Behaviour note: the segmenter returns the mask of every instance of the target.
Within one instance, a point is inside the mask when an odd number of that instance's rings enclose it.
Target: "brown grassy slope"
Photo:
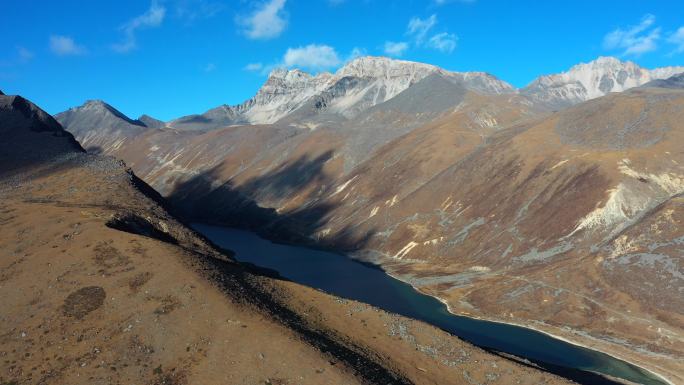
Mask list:
[[[31,156],[35,161],[0,169],[0,364],[0,384],[292,384],[414,383],[419,384],[459,384],[496,378],[513,383],[566,383],[562,379],[484,352],[427,325],[389,314],[359,303],[346,301],[291,283],[253,275],[216,250],[168,214],[138,180],[116,159],[80,154],[77,148],[57,148],[50,158]],[[33,132],[23,138],[35,141],[53,137],[53,133]],[[4,161],[13,143],[0,144],[0,160]],[[25,125],[0,123],[5,130],[26,129]]]

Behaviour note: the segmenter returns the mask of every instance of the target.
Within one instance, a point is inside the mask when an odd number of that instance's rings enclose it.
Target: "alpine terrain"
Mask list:
[[[0,260],[0,384],[15,384],[450,384],[497,379],[528,384],[570,384],[562,378],[545,372],[530,363],[484,351],[431,326],[273,277],[274,273],[236,263],[229,250],[219,250],[170,214],[167,202],[120,161],[112,157],[88,153],[51,116],[21,96],[2,96],[0,105]],[[87,104],[88,119],[73,115],[72,123],[111,124],[109,132],[119,141],[146,126],[101,103]]]
[[[132,120],[102,101],[91,101],[54,116],[87,150],[123,159],[139,177],[162,195],[177,214],[189,221],[250,228],[272,239],[344,251],[358,259],[377,264],[388,273],[445,302],[453,313],[530,327],[635,363],[672,383],[684,383],[684,91],[681,80],[684,67],[646,69],[608,56],[577,65],[562,73],[542,76],[520,90],[486,72],[451,72],[431,65],[378,57],[362,57],[351,60],[334,73],[309,74],[299,70],[274,70],[254,97],[236,106],[223,105],[199,114],[162,122],[148,117]]]

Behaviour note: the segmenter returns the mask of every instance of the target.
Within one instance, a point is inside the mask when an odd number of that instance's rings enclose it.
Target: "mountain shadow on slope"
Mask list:
[[[3,139],[0,143],[0,161],[1,167],[0,172],[4,173],[28,167],[32,165],[41,164],[52,159],[72,153],[84,153],[83,149],[71,134],[65,131],[56,120],[32,103],[20,96],[9,96],[1,95],[0,100],[0,135]],[[36,147],[40,147],[40,151],[36,151]]]
[[[349,251],[361,249],[373,235],[374,228],[360,233],[351,224],[339,232],[337,237],[325,242],[316,239],[316,234],[328,220],[327,216],[337,207],[317,200],[315,191],[308,201],[289,212],[280,212],[273,208],[263,207],[256,203],[256,197],[267,198],[272,202],[283,201],[295,195],[313,182],[318,185],[330,185],[333,181],[323,172],[323,164],[333,155],[329,151],[313,159],[303,156],[287,165],[281,166],[260,176],[256,176],[237,186],[231,180],[216,186],[216,181],[221,180],[219,165],[178,184],[167,197],[168,201],[186,221],[199,222],[211,224],[249,229],[269,238],[284,242],[314,245],[321,247],[333,247],[337,250]]]

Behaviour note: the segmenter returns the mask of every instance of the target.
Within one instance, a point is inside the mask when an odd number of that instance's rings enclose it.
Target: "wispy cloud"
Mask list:
[[[76,43],[71,37],[59,35],[52,35],[49,39],[49,46],[51,51],[55,54],[59,56],[81,55],[85,54],[86,50],[83,46]]]
[[[217,68],[216,64],[214,63],[209,63],[203,68],[203,72],[208,73],[215,71]]]
[[[428,40],[427,45],[432,48],[445,53],[449,53],[453,52],[457,45],[457,41],[458,39],[456,35],[444,32],[443,33],[439,33],[433,36]]]
[[[283,32],[287,25],[287,15],[284,9],[286,0],[269,0],[261,3],[257,6],[253,13],[247,16],[238,18],[238,23],[243,27],[243,31],[248,38],[259,40],[265,40],[277,37]]]
[[[161,25],[166,15],[166,8],[155,1],[153,1],[146,12],[132,19],[121,27],[124,34],[123,42],[112,45],[113,50],[119,53],[126,53],[131,51],[137,47],[137,40],[136,35],[137,31],[141,29],[157,27]]]
[[[671,53],[684,53],[684,25],[668,36],[667,41],[670,43],[675,45],[675,50]]]
[[[658,46],[658,41],[661,36],[661,29],[655,26],[656,17],[652,14],[648,14],[643,16],[640,22],[636,25],[631,26],[627,28],[618,28],[610,32],[604,36],[603,43],[604,48],[608,50],[622,50],[622,55],[626,56],[630,55],[637,56],[656,50]]]
[[[263,63],[259,62],[254,62],[256,63],[250,63],[248,64],[243,68],[247,71],[254,72],[258,72],[262,70],[264,67]]]
[[[265,64],[261,62],[250,63],[245,66],[244,70],[257,73],[261,75],[267,75],[275,69],[291,69],[295,68],[304,70],[310,72],[314,72],[330,71],[336,69],[344,63],[352,60],[358,57],[366,55],[366,49],[355,47],[346,55],[340,54],[334,47],[323,44],[310,44],[305,46],[293,47],[288,48],[281,58],[270,64]]]
[[[25,64],[31,61],[36,56],[33,52],[21,46],[17,46],[16,51],[12,52],[6,52],[9,54],[9,58],[0,58],[0,67],[13,67],[19,65]]]
[[[457,46],[458,37],[452,33],[446,32],[432,33],[438,23],[437,15],[433,14],[426,18],[414,17],[410,19],[407,28],[406,33],[409,37],[413,46],[433,49],[445,53],[452,53]],[[392,56],[401,56],[409,47],[409,42],[404,42],[394,43],[389,41],[385,43],[385,53]]]
[[[407,29],[407,34],[413,37],[417,44],[422,44],[425,40],[428,33],[437,23],[437,16],[434,14],[425,19],[422,19],[417,17],[413,17],[409,22]]]
[[[21,47],[17,47],[17,51],[18,61],[21,63],[25,63],[31,61],[35,56],[35,54],[31,51],[25,48],[20,46]]]
[[[402,56],[409,48],[409,44],[406,42],[398,42],[386,41],[383,50],[386,55],[398,57]]]

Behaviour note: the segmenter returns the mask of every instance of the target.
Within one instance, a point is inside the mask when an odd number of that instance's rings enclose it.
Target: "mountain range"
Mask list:
[[[644,69],[631,62],[624,62],[611,57],[601,57],[592,62],[579,64],[560,74],[541,76],[522,89],[517,90],[509,84],[489,74],[481,72],[452,72],[427,64],[390,59],[382,57],[361,57],[351,61],[333,74],[326,72],[314,75],[297,70],[276,69],[270,73],[267,80],[254,97],[237,106],[223,105],[201,114],[182,117],[168,122],[169,126],[182,129],[208,129],[237,124],[271,124],[285,119],[290,115],[297,115],[297,120],[321,118],[329,120],[353,118],[363,111],[389,100],[429,76],[438,76],[442,81],[461,85],[467,89],[486,94],[508,94],[517,93],[529,97],[532,101],[554,107],[563,107],[602,96],[611,92],[619,92],[659,79],[665,79],[684,71],[684,67],[665,67],[652,70]]]
[[[541,77],[519,90],[489,74],[478,72],[456,73],[425,64],[365,56],[351,61],[333,74],[312,75],[296,70],[275,70],[255,96],[239,106],[224,106],[161,124],[130,120],[103,102],[91,102],[54,116],[85,148],[121,158],[188,220],[252,228],[274,239],[347,251],[357,258],[380,265],[385,271],[444,301],[452,312],[532,327],[632,361],[676,383],[684,380],[680,358],[684,353],[683,251],[684,185],[684,91],[681,84],[683,66],[649,70],[610,57],[575,66],[563,73]]]

